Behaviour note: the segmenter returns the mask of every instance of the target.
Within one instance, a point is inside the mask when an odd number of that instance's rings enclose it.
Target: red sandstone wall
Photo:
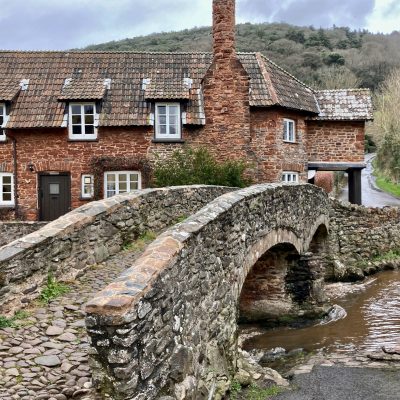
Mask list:
[[[252,110],[251,115],[251,138],[252,150],[255,155],[257,162],[257,168],[255,172],[255,180],[258,182],[276,182],[281,181],[282,171],[290,171],[299,172],[301,181],[306,183],[307,179],[306,167],[307,165],[307,152],[306,154],[307,140],[306,129],[304,115],[283,109],[259,109]],[[296,143],[287,143],[283,141],[283,120],[286,118],[293,119],[296,123]]]
[[[308,153],[309,161],[338,162],[364,162],[365,122],[335,121],[307,121]]]
[[[331,193],[333,191],[334,185],[334,174],[333,172],[323,171],[317,171],[315,175],[315,177],[314,184],[319,187],[323,188],[327,193]]]

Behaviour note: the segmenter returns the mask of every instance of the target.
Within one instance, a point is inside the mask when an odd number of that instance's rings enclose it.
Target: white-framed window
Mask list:
[[[94,195],[94,175],[85,174],[81,176],[81,197],[86,199],[88,198],[92,198]]]
[[[141,173],[137,171],[114,171],[110,172],[106,172],[104,175],[104,197],[107,198],[111,197],[117,194],[126,193],[134,190],[141,189]]]
[[[284,125],[283,140],[286,142],[296,142],[296,130],[295,132],[296,126],[295,121],[290,119],[284,119]]]
[[[14,183],[13,174],[11,173],[0,173],[0,205],[3,206],[13,206],[14,204]]]
[[[6,137],[4,128],[7,122],[8,117],[7,114],[6,106],[4,103],[0,103],[0,142],[6,141]]]
[[[97,139],[97,127],[98,115],[96,112],[96,107],[95,103],[69,103],[69,139],[74,140],[92,140]]]
[[[155,130],[155,139],[167,140],[176,139],[181,139],[181,120],[180,103],[156,103],[155,108],[156,119]]]
[[[299,181],[299,173],[297,172],[286,172],[286,171],[282,173],[282,181],[286,183],[298,183]]]

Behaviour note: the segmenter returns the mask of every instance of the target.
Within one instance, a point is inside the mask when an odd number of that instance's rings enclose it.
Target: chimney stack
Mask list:
[[[214,59],[230,59],[236,57],[235,38],[235,0],[213,0],[213,49]]]

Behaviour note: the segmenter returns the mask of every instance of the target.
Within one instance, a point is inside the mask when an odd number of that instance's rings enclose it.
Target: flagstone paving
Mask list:
[[[90,369],[88,365],[88,342],[85,329],[84,313],[84,305],[94,294],[116,278],[123,270],[131,266],[134,260],[141,253],[136,249],[128,251],[124,251],[114,256],[104,263],[92,268],[84,275],[70,285],[71,290],[67,293],[45,305],[39,303],[26,309],[30,315],[16,322],[19,326],[12,328],[0,329],[0,400],[48,400],[85,399],[96,400],[102,398],[97,395],[92,387]]]

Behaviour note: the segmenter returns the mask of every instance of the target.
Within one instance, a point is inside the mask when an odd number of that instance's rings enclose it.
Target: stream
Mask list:
[[[352,356],[380,350],[382,346],[392,347],[399,344],[400,340],[400,270],[383,272],[371,278],[366,282],[365,290],[332,300],[332,304],[337,304],[345,309],[347,317],[325,324],[317,323],[311,326],[300,328],[279,327],[274,329],[264,329],[260,326],[242,326],[242,334],[256,328],[259,334],[244,341],[243,346],[244,350],[251,351],[257,350],[268,351],[278,348],[283,348],[288,352],[303,349],[305,353],[342,354]],[[268,366],[283,370],[272,363]]]

